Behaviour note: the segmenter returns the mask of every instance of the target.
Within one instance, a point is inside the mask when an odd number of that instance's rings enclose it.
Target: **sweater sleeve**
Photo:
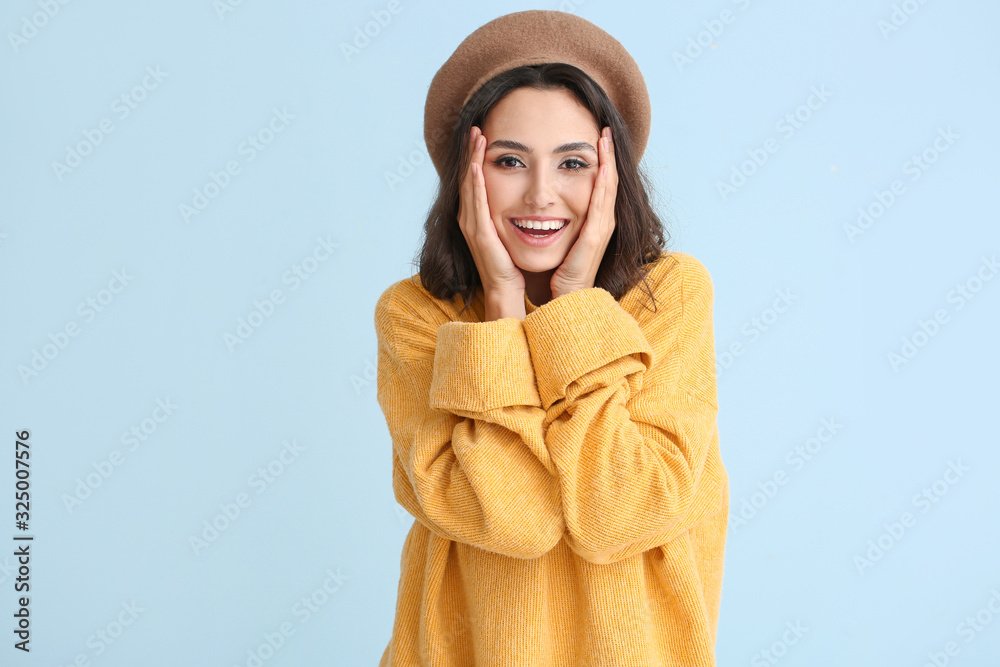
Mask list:
[[[694,259],[679,264],[673,278],[660,280],[656,288],[657,311],[646,326],[654,347],[636,319],[603,288],[581,289],[556,298],[528,315],[524,323],[543,408],[545,441],[559,476],[568,544],[580,557],[597,564],[613,563],[669,542],[718,509],[728,491],[721,488],[717,470],[703,475],[711,446],[717,443],[717,410],[712,312],[713,288],[707,270]]]
[[[541,422],[544,417],[521,319],[508,318],[487,322],[433,321],[407,294],[399,296],[388,290],[376,305],[378,401],[384,413],[393,444],[393,484],[396,500],[421,523],[441,537],[516,558],[537,558],[554,548],[565,531],[560,505],[558,481],[542,435]]]

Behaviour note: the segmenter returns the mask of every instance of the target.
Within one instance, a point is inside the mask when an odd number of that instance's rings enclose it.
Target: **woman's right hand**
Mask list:
[[[460,177],[460,198],[458,220],[478,270],[485,296],[511,298],[513,302],[521,302],[525,289],[524,276],[514,263],[498,235],[490,214],[483,172],[486,140],[479,127],[473,126],[470,136],[468,159]]]

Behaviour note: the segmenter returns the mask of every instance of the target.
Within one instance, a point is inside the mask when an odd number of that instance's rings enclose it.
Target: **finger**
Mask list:
[[[474,177],[471,167],[472,163],[476,161],[476,145],[478,141],[477,132],[478,128],[474,125],[470,130],[469,139],[465,151],[467,159],[463,167],[460,179],[460,211],[462,208],[462,201],[466,202],[474,207],[475,194]]]
[[[478,166],[477,170],[481,179],[483,177],[483,168],[485,156],[486,137],[480,132],[477,133],[474,160]]]
[[[610,126],[607,127],[607,146],[605,158],[609,166],[609,173],[616,173],[616,166],[617,168],[616,158],[614,150],[614,140]]]
[[[490,228],[492,228],[492,220],[490,215],[487,192],[485,184],[485,178],[482,169],[482,164],[477,161],[475,178],[474,182],[475,190],[477,224],[480,232],[485,233],[488,237]],[[485,137],[480,141],[485,145]]]
[[[586,222],[581,232],[581,236],[596,239],[601,233],[602,220],[605,216],[603,211],[606,199],[607,186],[606,185],[607,179],[605,173],[606,169],[603,165],[599,167],[598,175],[593,191]]]
[[[602,182],[601,213],[602,233],[606,236],[609,230],[609,226],[613,226],[615,201],[616,201],[618,180],[614,155],[614,147],[611,141],[609,126],[608,131],[608,144],[602,169],[603,173],[601,177]]]
[[[479,169],[481,172],[484,152],[480,147],[484,140],[478,128],[473,126],[473,136],[470,141],[468,155],[468,163],[466,166],[467,176],[470,186],[470,195],[474,194],[474,183],[475,179],[470,166],[474,163],[480,165]]]
[[[607,168],[606,184],[607,190],[606,195],[606,206],[607,222],[609,227],[613,227],[614,219],[614,210],[617,194],[618,179],[617,164],[611,127],[607,126],[608,140],[608,148],[606,152]]]
[[[464,159],[464,162],[462,170],[462,179],[469,179],[471,162],[475,159],[475,151],[477,139],[477,126],[471,126],[463,155]]]
[[[478,127],[474,125],[473,130],[474,131],[473,140],[471,145],[473,150],[474,158],[477,161],[481,161],[481,141],[484,137],[482,130]]]
[[[608,143],[607,135],[611,133],[611,128],[605,128],[606,132],[602,132],[601,142],[601,149],[598,162],[600,166],[597,173],[597,183],[600,187],[600,201],[598,210],[604,211],[604,202],[607,201],[608,189],[608,183],[611,172],[611,166],[614,156]]]
[[[486,138],[481,134],[477,136],[474,146],[474,154],[473,161],[476,166],[473,182],[476,197],[482,202],[486,202],[485,180],[483,172]]]
[[[603,179],[604,185],[602,189],[601,216],[601,225],[603,238],[609,237],[614,228],[614,211],[617,192],[617,179],[613,164],[604,165],[605,174]]]
[[[596,208],[599,217],[598,221],[602,225],[606,216],[605,211],[609,186],[609,170],[607,165],[602,166],[603,176],[599,178],[600,184],[598,199],[596,204]],[[600,231],[595,229],[595,232]]]

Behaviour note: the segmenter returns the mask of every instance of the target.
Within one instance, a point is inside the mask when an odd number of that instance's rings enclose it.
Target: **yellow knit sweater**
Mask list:
[[[392,442],[394,498],[415,518],[403,546],[394,625],[379,666],[599,667],[713,667],[729,504],[728,476],[719,454],[711,279],[707,269],[691,255],[669,251],[649,266],[647,282],[656,297],[656,313],[640,283],[618,301],[600,287],[569,292],[537,307],[525,296],[526,317],[484,321],[483,292],[461,317],[461,296],[448,302],[432,298],[415,275],[391,285],[380,297],[374,310],[378,344],[377,395]]]

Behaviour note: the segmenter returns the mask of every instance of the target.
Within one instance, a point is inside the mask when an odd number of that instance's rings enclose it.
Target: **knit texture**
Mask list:
[[[656,312],[640,283],[618,301],[601,287],[572,291],[537,307],[525,296],[526,317],[485,321],[481,289],[472,307],[460,316],[461,297],[448,302],[431,297],[415,275],[391,285],[379,298],[374,312],[378,344],[377,395],[392,442],[392,481],[396,500],[416,519],[403,544],[394,625],[379,666],[604,667],[713,667],[729,504],[728,477],[719,452],[711,278],[706,268],[691,255],[670,251],[648,266],[647,282],[656,297]]]

